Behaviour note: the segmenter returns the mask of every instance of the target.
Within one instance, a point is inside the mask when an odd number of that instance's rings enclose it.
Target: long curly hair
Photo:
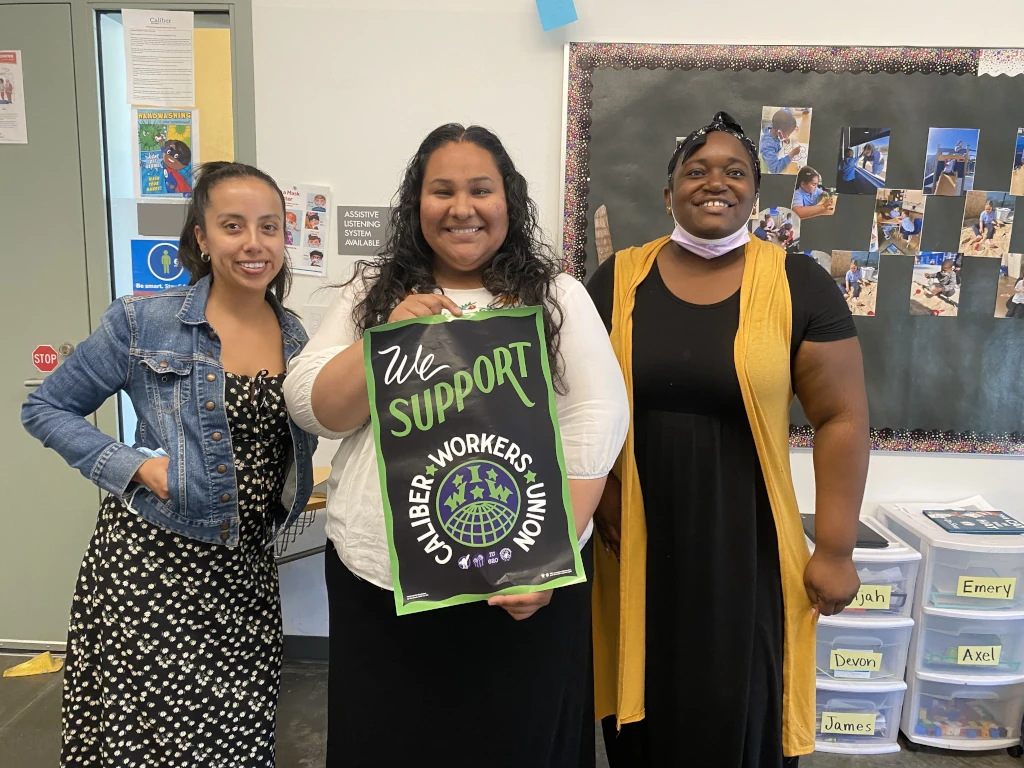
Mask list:
[[[353,280],[361,280],[367,291],[353,309],[353,321],[359,333],[386,322],[393,309],[411,293],[430,293],[439,291],[433,269],[435,255],[423,235],[420,218],[421,195],[427,163],[434,152],[450,143],[469,142],[489,152],[494,159],[503,181],[509,222],[506,238],[482,274],[483,287],[496,297],[496,306],[542,306],[549,364],[556,391],[565,392],[559,342],[563,313],[553,289],[554,281],[560,270],[550,247],[543,241],[535,202],[529,197],[527,181],[517,169],[499,138],[485,127],[454,124],[441,125],[426,137],[409,163],[393,202],[384,249],[372,260],[358,262]]]

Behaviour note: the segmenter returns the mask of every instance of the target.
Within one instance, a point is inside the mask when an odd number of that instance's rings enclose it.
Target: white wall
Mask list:
[[[561,213],[559,197],[563,58],[565,40],[618,42],[1017,47],[1024,24],[1024,3],[1003,4],[998,24],[854,23],[842,3],[804,3],[792,12],[777,4],[770,20],[764,20],[764,3],[745,0],[713,5],[677,0],[575,0],[581,21],[564,29],[542,33],[534,0],[254,0],[254,37],[259,165],[281,180],[330,185],[337,205],[387,205],[396,188],[404,165],[424,135],[439,124],[454,121],[487,125],[503,138],[530,184],[545,228],[555,240]],[[1014,509],[1023,465],[1019,459],[888,454],[873,456],[867,492],[868,503],[886,500],[950,500],[981,492],[995,505]],[[287,633],[327,634],[321,557],[282,568]],[[792,463],[801,507],[813,509],[813,477],[809,453],[797,452]],[[935,19],[962,19],[962,0],[932,0],[928,15]],[[300,312],[316,291],[325,281],[300,276],[291,302]],[[332,255],[328,281],[342,281],[351,265]],[[318,451],[317,464],[329,463],[332,445]],[[294,546],[307,547],[319,534],[314,530]]]

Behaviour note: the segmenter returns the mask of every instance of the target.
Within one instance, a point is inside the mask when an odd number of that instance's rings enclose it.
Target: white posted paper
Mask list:
[[[331,210],[331,191],[329,187],[304,184],[281,184],[281,191],[284,197],[286,210],[285,231],[285,242],[291,261],[294,273],[326,277],[328,269],[327,260]]]
[[[127,99],[130,104],[140,106],[183,107],[195,105],[194,84],[194,14],[190,12],[153,11],[123,9],[122,14],[126,54],[128,90]]]
[[[17,50],[0,51],[0,144],[28,144],[28,139],[26,122],[25,101],[22,72],[22,52]]]

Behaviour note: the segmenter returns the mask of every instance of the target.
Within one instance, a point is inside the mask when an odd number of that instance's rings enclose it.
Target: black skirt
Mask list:
[[[591,583],[556,589],[549,604],[524,621],[515,621],[505,610],[480,602],[398,617],[393,593],[353,576],[329,544],[324,560],[330,610],[330,651],[327,768],[392,767],[427,765],[485,765],[489,768],[587,768],[594,765],[593,681],[591,671]],[[581,554],[589,576],[592,571],[592,551],[589,542]]]

